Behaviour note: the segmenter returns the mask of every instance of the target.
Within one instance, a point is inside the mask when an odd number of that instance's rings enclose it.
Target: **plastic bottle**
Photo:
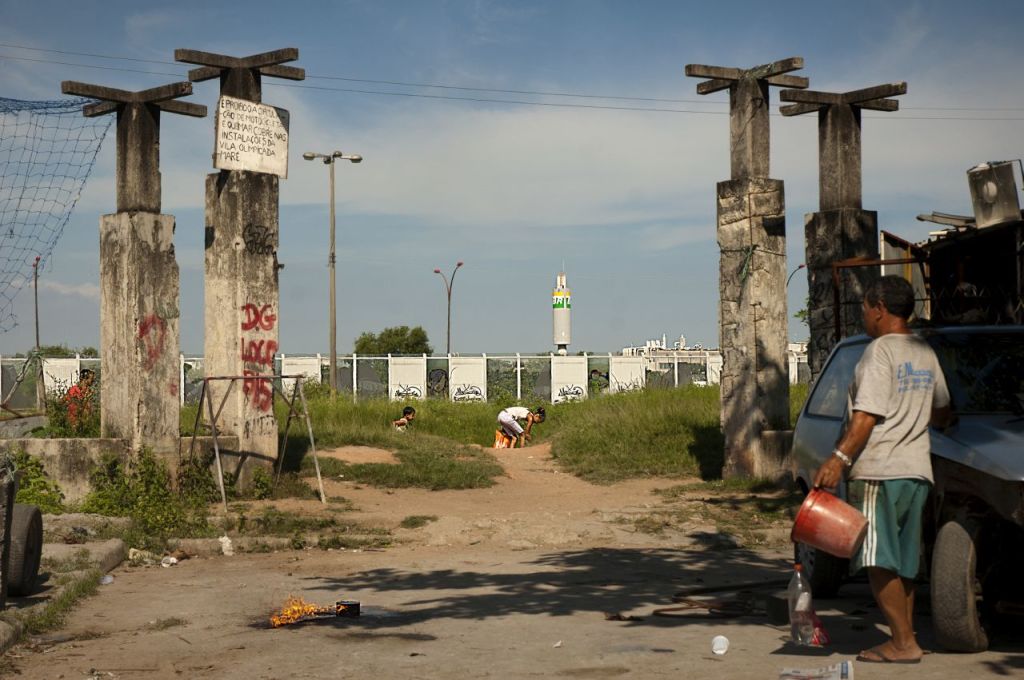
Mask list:
[[[794,572],[787,589],[787,595],[792,641],[798,645],[814,645],[814,618],[811,589],[808,581],[802,571],[802,565],[797,562],[794,566]]]

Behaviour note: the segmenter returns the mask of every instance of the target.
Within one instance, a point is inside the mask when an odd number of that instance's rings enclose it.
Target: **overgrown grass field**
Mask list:
[[[535,427],[533,443],[551,442],[553,458],[567,471],[593,482],[604,483],[645,476],[720,478],[723,442],[719,424],[719,393],[717,387],[686,386],[682,388],[607,395],[585,401],[547,406],[547,421]],[[400,464],[347,464],[337,460],[321,459],[322,472],[328,475],[344,475],[346,479],[387,487],[470,488],[489,486],[502,471],[487,449],[493,443],[497,412],[504,405],[427,400],[414,403],[418,416],[405,433],[394,430],[389,423],[400,415],[404,404],[382,400],[353,400],[316,392],[308,397],[310,419],[317,448],[362,445],[395,451]],[[304,420],[291,421],[284,469],[312,471],[312,464]],[[805,385],[791,387],[791,409],[794,421],[808,391]],[[195,411],[183,411],[183,427],[191,428]],[[278,421],[283,424],[288,416],[285,407],[278,405]]]

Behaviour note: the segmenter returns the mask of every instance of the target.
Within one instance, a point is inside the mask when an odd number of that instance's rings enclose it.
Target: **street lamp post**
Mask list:
[[[308,161],[322,159],[323,163],[329,166],[330,188],[330,227],[328,264],[329,274],[329,373],[330,387],[332,394],[336,393],[337,381],[336,314],[335,243],[335,160],[347,160],[353,163],[360,163],[363,159],[361,155],[355,154],[344,154],[340,151],[335,151],[330,154],[323,154],[311,152],[303,152],[303,158]]]
[[[450,277],[446,277],[439,268],[435,268],[434,272],[442,277],[444,284],[447,297],[447,325],[446,354],[450,355],[451,351],[450,336],[451,338],[451,300],[453,283],[455,274],[460,267],[465,263],[458,261],[452,272]]]

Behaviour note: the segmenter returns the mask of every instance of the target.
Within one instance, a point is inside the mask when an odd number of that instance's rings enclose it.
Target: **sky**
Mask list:
[[[307,76],[303,82],[264,78],[263,101],[290,111],[289,177],[280,184],[281,351],[293,355],[328,351],[328,172],[322,164],[302,161],[303,151],[359,153],[363,163],[337,165],[338,351],[349,352],[357,335],[395,325],[424,326],[436,350],[444,352],[447,298],[440,275],[463,261],[452,288],[452,352],[488,354],[553,351],[550,292],[563,266],[573,295],[571,351],[608,352],[664,335],[714,347],[718,345],[718,249],[715,232],[715,183],[729,179],[728,93],[699,96],[683,68],[691,63],[747,68],[799,55],[812,89],[839,92],[906,80],[899,113],[865,112],[863,122],[863,208],[877,211],[880,228],[917,242],[939,227],[915,219],[921,212],[971,213],[965,170],[982,161],[1020,159],[1024,108],[1022,80],[1024,4],[1018,0],[962,2],[727,2],[552,0],[265,2],[32,2],[0,0],[0,97],[30,100],[60,99],[60,81],[76,80],[135,91],[186,79],[189,66],[172,62],[176,47],[241,56],[294,46]],[[41,343],[99,347],[99,215],[114,212],[114,134],[109,134],[60,242],[44,262],[39,288]],[[181,346],[186,355],[203,352],[204,181],[210,171],[217,83],[197,83],[189,100],[211,107],[204,120],[165,114],[160,122],[163,212],[176,217],[175,248],[181,272]],[[803,219],[818,207],[817,121],[814,115],[785,118],[771,118],[771,177],[785,181],[788,272],[804,262]],[[0,355],[23,351],[34,345],[32,295],[27,287],[15,302],[18,326],[0,336]],[[786,291],[790,316],[804,305],[807,278],[798,271]],[[807,328],[794,318],[789,325],[791,341],[807,339]],[[778,89],[772,88],[770,108],[778,113]]]

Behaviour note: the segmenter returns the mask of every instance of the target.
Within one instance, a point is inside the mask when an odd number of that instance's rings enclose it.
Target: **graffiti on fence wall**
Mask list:
[[[442,396],[447,394],[448,382],[448,373],[443,369],[432,369],[428,375],[427,386],[428,394],[432,396]]]
[[[584,392],[583,387],[576,385],[565,385],[559,388],[558,395],[559,400],[578,400],[584,398]]]
[[[483,391],[479,386],[464,384],[457,387],[452,394],[452,401],[459,402],[471,402],[484,400]]]
[[[621,381],[613,379],[613,382],[616,392],[626,392],[639,391],[644,388],[643,382],[639,376],[635,376],[633,379],[626,381]]]
[[[273,374],[274,358],[279,346],[277,340],[262,338],[256,335],[263,331],[271,331],[275,328],[277,317],[272,305],[259,305],[248,303],[242,306],[243,319],[241,323],[242,335],[240,339],[240,348],[244,377],[242,391],[254,408],[265,413],[271,411],[273,404],[273,388],[269,379],[257,377],[269,372]]]
[[[422,391],[420,387],[415,385],[409,385],[399,384],[396,388],[394,394],[395,398],[422,398]]]

